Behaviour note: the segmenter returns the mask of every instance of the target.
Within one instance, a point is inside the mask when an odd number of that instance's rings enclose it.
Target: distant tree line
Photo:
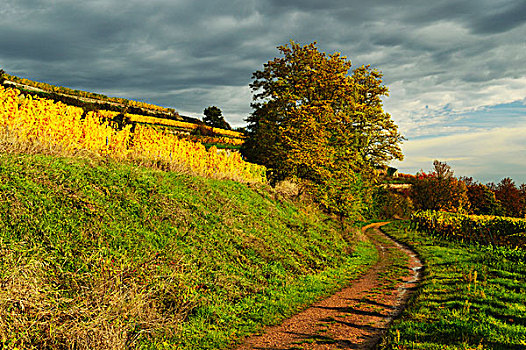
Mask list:
[[[388,194],[384,193],[384,197],[390,197],[384,200],[389,203],[389,208],[384,208],[384,212],[395,210],[398,216],[408,216],[412,210],[439,210],[453,212],[460,212],[478,215],[490,215],[522,218],[526,217],[526,184],[517,185],[510,177],[503,178],[498,184],[493,183],[483,184],[476,181],[471,177],[462,177],[456,178],[452,169],[447,163],[435,160],[433,171],[427,173],[422,171],[413,176],[405,176],[406,182],[411,184],[411,187],[395,190]]]

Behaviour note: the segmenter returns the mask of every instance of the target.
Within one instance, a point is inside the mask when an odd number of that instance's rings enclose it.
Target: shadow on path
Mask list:
[[[247,338],[236,350],[260,349],[273,350],[314,349],[373,349],[391,322],[402,310],[409,296],[418,285],[422,264],[414,252],[394,241],[379,230],[384,223],[377,223],[366,226],[363,230],[376,247],[380,260],[361,277],[351,282],[349,286],[336,293],[330,297],[315,304],[298,314],[286,320],[280,325],[267,328],[266,333]],[[399,283],[386,283],[386,281],[399,281],[404,281]]]

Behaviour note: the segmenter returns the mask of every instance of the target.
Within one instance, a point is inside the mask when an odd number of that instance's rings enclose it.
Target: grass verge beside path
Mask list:
[[[409,245],[420,255],[426,266],[425,275],[420,289],[415,295],[399,319],[395,321],[383,340],[380,349],[499,349],[505,350],[526,349],[526,263],[524,253],[503,248],[493,249],[486,247],[480,247],[437,239],[410,229],[408,223],[398,222],[382,227],[382,230],[394,238]]]
[[[264,325],[276,323],[316,300],[333,292],[372,264],[377,257],[373,245],[364,242],[356,243],[352,236],[341,231],[339,225],[314,209],[278,199],[265,189],[231,181],[212,180],[122,164],[34,155],[0,154],[0,348],[39,349],[126,349],[133,348],[168,349],[224,349],[230,347],[245,335],[260,330]]]

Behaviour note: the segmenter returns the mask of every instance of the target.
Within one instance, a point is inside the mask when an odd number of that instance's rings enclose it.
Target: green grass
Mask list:
[[[222,149],[239,150],[241,149],[241,145],[236,145],[220,143],[204,143],[203,145],[208,149],[214,146],[218,149]]]
[[[213,180],[121,164],[35,155],[0,154],[0,343],[4,348],[103,349],[109,348],[222,349],[231,347],[246,335],[258,331],[265,325],[276,323],[339,288],[374,262],[377,254],[370,243],[355,243],[351,232],[341,232],[339,225],[315,209],[291,203],[267,189],[230,181]]]
[[[380,349],[526,349],[526,266],[524,258],[524,251],[468,245],[437,239],[409,229],[408,223],[396,223],[383,227],[384,231],[395,238],[412,246],[420,255],[426,266],[425,276],[419,291],[413,298],[409,306],[391,328],[383,341]]]

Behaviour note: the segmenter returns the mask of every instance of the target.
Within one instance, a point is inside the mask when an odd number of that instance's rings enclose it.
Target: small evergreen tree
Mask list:
[[[226,121],[222,115],[222,111],[217,107],[215,106],[211,106],[206,108],[205,109],[203,113],[204,113],[205,117],[203,118],[203,122],[207,125],[213,127],[222,129],[231,130],[231,126]]]

